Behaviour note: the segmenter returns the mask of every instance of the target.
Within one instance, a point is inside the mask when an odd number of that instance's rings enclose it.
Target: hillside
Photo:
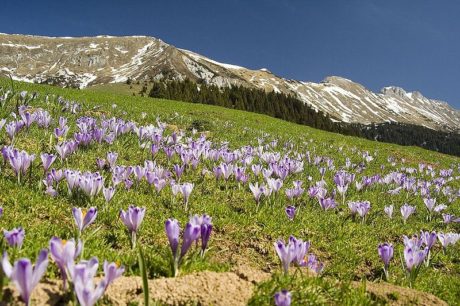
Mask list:
[[[98,258],[124,266],[124,276],[109,286],[101,304],[142,304],[139,257],[120,215],[130,205],[145,207],[145,216],[136,235],[137,246],[143,249],[151,299],[164,304],[179,303],[254,305],[273,305],[273,295],[283,289],[290,290],[295,305],[318,304],[455,304],[460,299],[459,228],[460,159],[419,148],[380,143],[318,130],[258,114],[206,105],[131,96],[103,91],[67,89],[51,86],[14,82],[14,93],[3,94],[12,87],[8,79],[0,79],[1,97],[0,119],[6,119],[0,132],[4,162],[0,178],[0,201],[3,211],[0,221],[7,231],[22,226],[25,230],[24,242],[20,250],[3,243],[10,259],[24,256],[35,259],[39,250],[48,246],[51,237],[55,236],[69,241],[78,237],[84,240],[84,252],[78,259]],[[196,237],[181,262],[179,274],[175,279],[171,261],[172,251],[165,233],[165,222],[170,218],[177,219],[182,229],[195,226],[190,217],[206,214],[212,218],[212,231],[204,256],[200,256],[202,236]],[[59,269],[51,258],[45,275],[32,300],[56,305],[69,302],[71,298],[59,289]],[[291,264],[288,272],[284,274],[276,249],[292,235],[309,243],[302,255]],[[98,210],[97,217],[86,228],[78,230],[72,212],[73,207]],[[390,260],[387,278],[377,251],[378,245],[386,241],[394,246],[394,257]],[[32,153],[36,156],[18,177],[13,169],[20,150],[23,160]],[[421,231],[435,231],[437,237],[430,247],[417,237]],[[18,303],[17,294],[10,283],[4,296],[10,304]],[[56,158],[46,171],[41,160],[41,153],[52,153]],[[429,251],[419,262],[403,259],[411,254]],[[408,205],[416,208],[404,221],[401,213]],[[186,198],[182,194],[187,182],[194,185]],[[391,204],[395,209],[390,218],[387,211]],[[105,195],[111,187],[114,193],[112,198]],[[64,171],[61,179],[55,178],[60,169]],[[433,208],[427,204],[436,198]]]
[[[327,77],[320,83],[292,80],[277,76],[266,69],[253,70],[238,66],[218,62],[193,52],[175,47],[155,38],[139,36],[123,37],[104,36],[75,38],[67,37],[59,38],[0,34],[0,69],[3,75],[12,74],[16,80],[40,83],[55,84],[60,86],[82,88],[96,84],[122,83],[131,80],[135,81],[178,80],[190,79],[196,82],[220,87],[243,86],[292,95],[313,108],[328,114],[337,121],[364,124],[393,122],[418,125],[441,131],[458,131],[460,120],[460,112],[444,102],[427,98],[418,92],[407,92],[401,88],[393,86],[385,87],[378,93],[372,92],[360,84],[344,78],[335,76]]]

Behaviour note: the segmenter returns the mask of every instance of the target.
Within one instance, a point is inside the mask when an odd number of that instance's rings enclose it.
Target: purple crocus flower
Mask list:
[[[349,203],[348,201],[348,206],[350,210],[351,215],[354,217],[356,215],[357,211],[357,206],[358,202],[350,201]]]
[[[428,249],[429,250],[431,250],[432,247],[435,243],[437,239],[437,235],[436,232],[432,231],[431,233],[427,231],[426,232],[422,231],[420,235],[421,239]]]
[[[222,172],[222,168],[219,166],[217,166],[213,168],[213,172],[216,179],[217,180],[223,175]]]
[[[202,249],[202,253],[201,251],[202,256],[203,256],[208,244],[213,227],[212,222],[212,218],[205,214],[201,217],[201,233]]]
[[[184,164],[182,165],[175,164],[173,167],[174,172],[176,176],[177,180],[179,180],[183,173],[185,169],[185,165]]]
[[[405,224],[410,215],[414,213],[416,208],[413,206],[407,205],[409,204],[404,204],[400,209],[402,217],[404,221]]]
[[[364,219],[366,215],[367,215],[369,211],[371,206],[369,201],[365,201],[361,202],[358,202],[356,209],[357,213]]]
[[[389,217],[388,218],[392,219],[393,212],[394,210],[394,206],[392,205],[388,205],[390,206],[385,206],[384,209],[385,214]]]
[[[378,249],[378,253],[380,257],[384,264],[384,270],[387,280],[388,278],[388,269],[390,262],[393,257],[394,249],[392,244],[386,243],[382,243],[384,244],[379,244]]]
[[[201,226],[197,221],[195,218],[191,218],[191,219],[186,225],[184,231],[180,257],[182,258],[186,253],[194,241],[195,241],[200,238],[201,230]]]
[[[157,178],[159,177],[154,177],[153,180],[153,184],[155,189],[157,193],[160,193],[163,188],[167,185],[167,181],[165,179]]]
[[[101,298],[105,291],[108,285],[105,279],[102,279],[95,288],[94,281],[94,276],[96,275],[99,263],[97,259],[93,257],[92,259],[80,263],[69,267],[70,272],[74,286],[74,290],[78,300],[81,306],[91,306],[95,305],[97,301]]]
[[[432,212],[436,204],[436,198],[424,198],[423,200],[425,205],[427,209],[430,213]]]
[[[405,247],[414,248],[421,248],[422,244],[423,244],[423,240],[416,235],[414,235],[411,237],[410,238],[404,235],[403,238],[403,242],[405,246]]]
[[[132,247],[134,248],[136,243],[136,235],[142,222],[145,215],[145,208],[137,207],[130,205],[127,210],[127,211],[120,210],[120,217],[123,223],[124,223],[128,230],[131,234]]]
[[[127,211],[120,210],[120,217],[122,221],[126,226],[130,232],[138,232],[140,226],[143,220],[145,214],[145,210],[147,210],[143,207],[136,207],[132,205],[130,205],[127,210]]]
[[[107,160],[109,164],[110,167],[113,168],[114,168],[118,157],[118,153],[114,152],[108,152],[107,155]]]
[[[134,171],[135,177],[139,183],[143,177],[144,177],[146,173],[146,169],[144,167],[140,166],[136,166],[135,168],[134,166]]]
[[[252,193],[257,204],[258,205],[260,201],[260,199],[262,195],[264,190],[263,186],[259,187],[258,182],[256,182],[253,186],[250,182],[249,185],[249,187]]]
[[[92,206],[89,210],[74,207],[72,210],[73,215],[75,220],[75,222],[80,233],[87,227],[95,221],[97,214],[97,208],[93,207]]]
[[[30,301],[30,297],[33,290],[39,282],[41,278],[46,271],[48,264],[48,251],[44,249],[40,251],[34,267],[32,265],[31,261],[27,258],[22,258],[15,262],[13,267],[9,261],[7,253],[5,252],[2,259],[2,267],[5,274],[15,285],[18,290],[21,297],[25,304],[29,305]]]
[[[133,184],[133,181],[129,179],[124,179],[123,182],[125,186],[126,191],[127,190],[130,190]]]
[[[179,191],[183,196],[185,207],[186,211],[188,207],[188,203],[190,195],[194,187],[194,184],[192,183],[185,183],[181,185]]]
[[[454,222],[455,223],[460,223],[460,218],[453,216],[455,215],[447,214],[442,214],[443,220],[444,223],[447,224]]]
[[[459,239],[460,241],[460,234],[456,233],[439,233],[438,236],[438,238],[440,242],[444,249],[445,249],[450,245],[454,245]]]
[[[262,170],[262,165],[258,164],[253,164],[251,167],[251,168],[253,172],[256,177],[259,176],[259,175]]]
[[[344,171],[340,171],[336,173],[334,177],[334,181],[337,187],[338,192],[343,195],[346,193],[350,182],[351,182],[351,175],[350,175]]]
[[[0,207],[0,219],[3,215],[3,211],[4,213],[3,207]]]
[[[227,180],[228,182],[229,177],[233,174],[234,170],[234,166],[231,164],[224,163],[220,165],[220,167],[222,175],[226,182]]]
[[[106,160],[102,158],[96,158],[96,164],[97,168],[101,170],[105,167],[106,163]]]
[[[22,112],[20,113],[22,120],[27,128],[29,128],[32,123],[34,122],[35,118],[30,112]]]
[[[318,261],[315,255],[311,254],[308,257],[307,263],[306,265],[310,271],[312,271],[316,274],[318,275],[322,273],[324,266],[324,264]]]
[[[31,155],[24,151],[19,151],[15,149],[11,149],[9,152],[8,157],[9,162],[15,173],[18,177],[18,181],[20,182],[20,177],[21,175],[25,175],[35,158],[35,155],[31,154]]]
[[[171,160],[175,153],[174,149],[171,147],[166,147],[163,149],[165,153],[168,160]]]
[[[291,242],[287,243],[281,240],[277,240],[274,244],[277,254],[281,261],[284,273],[288,275],[289,266],[292,261],[295,257],[295,251],[294,246]]]
[[[47,172],[49,168],[56,159],[56,155],[45,153],[44,153],[40,155],[42,162],[45,174]]]
[[[21,248],[24,239],[25,233],[24,229],[21,227],[17,227],[19,228],[15,228],[10,231],[4,230],[4,236],[8,243],[11,247]]]
[[[287,206],[285,209],[286,214],[289,219],[292,220],[294,219],[296,212],[296,208],[293,206]]]
[[[177,250],[179,242],[179,239],[180,229],[178,221],[175,219],[168,219],[165,223],[165,229],[169,242],[173,256],[173,258],[177,258]]]
[[[205,235],[210,234],[210,228],[203,228],[201,226],[205,221],[209,226],[210,220],[200,220],[201,218],[197,216],[193,216],[190,220],[186,225],[183,236],[183,240],[180,254],[178,254],[178,250],[179,238],[180,230],[178,221],[174,219],[168,219],[165,223],[165,230],[169,241],[173,256],[174,276],[177,276],[181,260],[185,255],[188,250],[191,246],[193,242],[198,240],[200,238],[202,230],[203,229]]]
[[[235,180],[238,182],[242,182],[244,183],[247,179],[247,175],[245,173],[245,168],[243,167],[236,167],[234,170]]]
[[[306,266],[307,262],[305,261],[305,257],[310,247],[310,242],[303,241],[302,239],[298,239],[293,236],[289,236],[289,244],[293,246],[293,258],[292,260],[296,265],[301,266]]]
[[[415,268],[416,268],[422,264],[427,254],[428,249],[420,249],[416,247],[415,246],[411,247],[406,246],[404,250],[404,257],[406,265],[407,270],[410,272]]]
[[[64,177],[64,173],[62,169],[56,170],[57,169],[52,169],[51,172],[51,176],[52,176],[54,181],[58,182],[62,180]]]
[[[103,188],[103,193],[105,200],[107,203],[110,202],[113,197],[115,193],[115,188],[111,186],[112,187]]]
[[[63,282],[64,289],[66,288],[67,274],[66,269],[68,265],[73,263],[77,258],[80,254],[82,250],[82,243],[80,240],[76,244],[74,239],[68,240],[69,241],[63,240],[57,237],[53,237],[50,241],[50,251],[52,259],[55,261],[60,271]]]
[[[290,292],[286,290],[283,290],[276,293],[275,293],[274,297],[275,305],[278,306],[290,306],[291,304],[291,294]]]
[[[10,121],[12,122],[7,123],[5,127],[5,129],[7,133],[10,140],[13,140],[15,135],[20,129],[21,128],[18,122],[14,121]]]
[[[330,198],[323,198],[319,199],[319,202],[322,209],[325,210],[332,209],[336,207],[336,204],[334,199],[329,197]]]
[[[106,287],[104,288],[107,288],[112,282],[123,274],[125,270],[124,266],[120,266],[120,265],[114,262],[109,263],[108,261],[104,261],[103,267],[104,273],[104,280]]]
[[[154,156],[155,158],[155,156],[158,152],[160,148],[158,144],[153,143],[150,148],[150,150],[153,158]]]
[[[269,178],[268,180],[267,178],[267,183],[268,187],[274,191],[277,194],[283,185],[283,181],[280,179],[275,179]]]

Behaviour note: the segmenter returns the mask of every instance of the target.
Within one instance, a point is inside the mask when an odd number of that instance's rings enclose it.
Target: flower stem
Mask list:
[[[143,291],[144,301],[144,305],[147,306],[149,305],[149,292],[147,275],[145,263],[145,260],[141,246],[139,244],[138,249],[138,256],[140,272],[142,279]]]

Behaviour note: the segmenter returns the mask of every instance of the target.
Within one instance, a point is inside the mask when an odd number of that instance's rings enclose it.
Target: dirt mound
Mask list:
[[[150,299],[165,305],[245,305],[252,295],[255,284],[268,278],[269,274],[245,267],[239,267],[233,272],[226,272],[222,273],[205,271],[174,278],[162,278],[149,281]],[[143,305],[142,282],[140,277],[119,277],[107,290],[102,304],[125,305],[131,303]],[[63,305],[66,300],[62,291],[60,281],[55,280],[41,282],[34,291],[32,297],[32,305]],[[4,290],[4,295],[9,302],[0,303],[0,305],[19,305],[19,298],[16,289],[11,284]]]
[[[175,278],[162,278],[149,281],[150,299],[165,305],[246,305],[253,294],[255,285],[270,278],[270,274],[244,266],[239,266],[232,272],[199,272]],[[384,300],[390,305],[448,305],[443,301],[428,293],[384,283],[375,283],[367,282],[366,291],[380,300]],[[110,286],[100,304],[120,305],[143,305],[142,284],[140,277],[121,277]],[[68,304],[69,299],[60,288],[62,283],[57,280],[41,282],[33,292],[32,305],[61,305]],[[0,305],[21,305],[16,289],[10,284],[4,291],[4,300],[9,302],[1,302]],[[354,282],[354,286],[359,287],[363,284],[359,282]]]
[[[377,297],[379,300],[383,300],[390,305],[398,306],[401,305],[421,305],[425,306],[432,305],[448,305],[447,303],[435,296],[431,294],[424,292],[408,288],[397,286],[387,283],[378,283],[366,282],[366,291],[370,294]],[[354,282],[353,284],[356,288],[362,286],[362,283],[358,282]]]
[[[174,279],[170,278],[152,280],[149,283],[151,299],[166,305],[183,305],[187,304],[210,305],[245,305],[252,295],[254,286],[250,283],[240,278],[234,273],[228,272],[224,273],[210,272],[203,272],[188,275]],[[142,302],[141,287],[141,278],[123,277],[111,286],[107,292],[107,295],[112,303],[119,305],[125,305],[129,302]]]

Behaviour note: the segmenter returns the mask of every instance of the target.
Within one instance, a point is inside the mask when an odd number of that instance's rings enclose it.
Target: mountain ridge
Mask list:
[[[190,79],[198,83],[202,82],[221,87],[242,86],[293,95],[301,101],[316,109],[328,114],[336,121],[366,124],[392,122],[414,124],[441,131],[458,132],[460,124],[460,111],[453,108],[447,102],[426,98],[419,91],[407,92],[399,86],[384,86],[380,92],[373,92],[362,85],[351,80],[337,76],[330,76],[318,83],[288,79],[275,75],[265,68],[254,70],[239,66],[219,62],[189,50],[177,48],[157,38],[146,36],[118,36],[102,35],[94,37],[54,37],[1,33],[0,38],[0,72],[4,75],[11,74],[16,80],[82,88],[98,84],[127,82],[127,79],[157,81],[166,79],[177,80]]]

